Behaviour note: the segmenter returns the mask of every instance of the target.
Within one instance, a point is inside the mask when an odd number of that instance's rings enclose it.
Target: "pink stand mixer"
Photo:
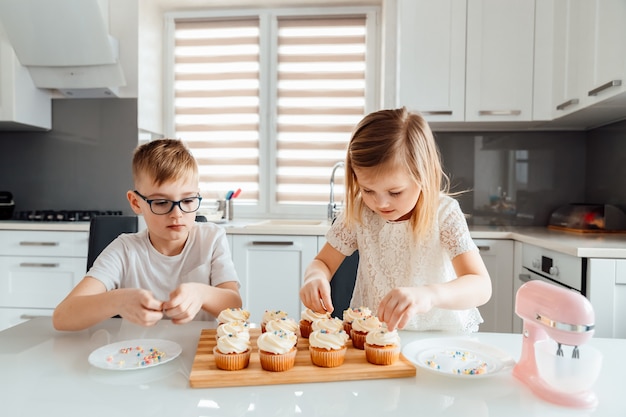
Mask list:
[[[601,354],[590,346],[582,347],[594,334],[595,315],[590,301],[578,292],[540,281],[530,281],[521,286],[516,295],[515,313],[523,319],[523,343],[520,359],[513,370],[513,375],[530,387],[534,394],[547,401],[561,405],[579,408],[592,408],[598,405],[597,395],[590,389],[599,374],[602,359]],[[564,354],[564,346],[573,347],[571,353]]]

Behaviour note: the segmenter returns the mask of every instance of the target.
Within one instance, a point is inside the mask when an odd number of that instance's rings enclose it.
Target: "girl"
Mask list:
[[[396,328],[418,330],[477,331],[482,319],[476,307],[486,303],[491,295],[491,281],[485,266],[471,237],[463,214],[457,202],[448,195],[448,179],[442,171],[439,153],[434,138],[426,121],[419,115],[402,109],[377,111],[365,117],[357,126],[349,143],[346,160],[346,206],[326,235],[327,242],[305,272],[304,283],[300,293],[303,304],[315,311],[333,311],[329,282],[345,257],[359,249],[359,265],[351,306],[378,307],[377,316],[392,330]]]

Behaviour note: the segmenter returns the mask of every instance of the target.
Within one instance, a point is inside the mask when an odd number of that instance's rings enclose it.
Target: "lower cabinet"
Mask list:
[[[283,310],[298,322],[302,307],[299,296],[299,292],[305,269],[318,253],[317,236],[265,235],[232,235],[232,253],[233,261],[241,283],[241,293],[244,307],[250,311],[251,315],[250,322],[260,323],[265,310]]]
[[[0,231],[0,330],[37,316],[51,316],[55,307],[85,275],[88,240],[88,232],[50,231],[12,231]]]
[[[489,302],[478,308],[484,321],[480,326],[480,332],[495,332],[508,333],[513,332],[514,312],[513,300],[514,296],[514,241],[510,240],[473,239],[479,248],[481,256],[486,266],[491,278],[492,286],[492,296]]]

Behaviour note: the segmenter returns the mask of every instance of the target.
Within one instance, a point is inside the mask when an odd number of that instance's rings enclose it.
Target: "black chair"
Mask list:
[[[334,309],[331,316],[343,319],[343,311],[348,308],[353,294],[356,278],[359,259],[359,254],[357,250],[351,255],[346,257],[335,273],[330,283],[331,289],[331,298]]]
[[[134,233],[138,231],[138,220],[137,216],[102,215],[91,217],[90,224],[87,261],[87,272],[91,267],[95,260],[104,248],[122,233]]]

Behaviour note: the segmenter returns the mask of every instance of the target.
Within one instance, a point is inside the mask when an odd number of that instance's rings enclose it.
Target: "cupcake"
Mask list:
[[[326,312],[322,313],[317,313],[312,310],[308,308],[301,313],[301,319],[299,323],[301,337],[308,338],[312,330],[311,326],[314,321],[319,319],[330,318],[330,313]]]
[[[240,333],[232,333],[222,336],[217,340],[217,344],[213,350],[216,365],[219,369],[231,371],[234,370],[240,370],[248,367],[251,353],[249,335],[246,336],[247,332]]]
[[[324,329],[312,331],[309,336],[309,350],[312,363],[321,367],[336,367],[344,364],[345,355],[347,350],[346,343],[348,339],[348,335],[342,330],[335,332],[330,332],[327,330]]]
[[[366,337],[366,341],[364,347],[367,361],[376,365],[392,365],[398,358],[400,353],[401,345],[400,338],[396,330],[390,331],[384,327],[380,328],[369,332]]]
[[[312,322],[311,329],[313,331],[325,330],[330,333],[335,333],[343,330],[343,323],[341,319],[335,318],[325,318],[321,319],[318,319]]]
[[[355,319],[367,317],[371,316],[372,314],[371,310],[367,307],[362,306],[357,308],[349,308],[343,311],[343,319],[344,329],[349,336],[352,327],[352,323]]]
[[[284,311],[280,310],[265,310],[265,311],[262,318],[261,324],[261,328],[262,332],[266,332],[266,324],[268,321],[282,318],[286,318],[288,317],[288,313]]]
[[[271,320],[265,323],[265,327],[266,331],[270,331],[271,332],[279,330],[283,330],[290,331],[296,333],[300,325],[292,318],[288,317],[281,317],[283,318],[275,319]]]
[[[219,314],[217,318],[219,325],[233,321],[240,321],[247,322],[250,316],[250,312],[244,309],[240,308],[229,308],[222,310]]]
[[[363,318],[355,319],[352,324],[352,327],[350,335],[354,347],[358,349],[364,349],[366,335],[371,331],[377,330],[383,326],[376,316],[371,316]]]
[[[259,352],[259,358],[261,366],[264,370],[278,372],[289,370],[294,366],[297,352],[296,344],[297,340],[296,334],[289,331],[279,330],[271,332],[267,331],[261,334],[257,340],[257,345]]]
[[[219,325],[216,331],[216,339],[218,339],[222,336],[227,335],[233,333],[241,333],[241,337],[245,337],[250,338],[249,331],[249,325],[247,322],[239,320],[236,320]]]

